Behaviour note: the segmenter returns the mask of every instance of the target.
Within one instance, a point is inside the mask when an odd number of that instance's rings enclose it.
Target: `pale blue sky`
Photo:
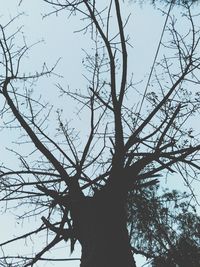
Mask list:
[[[55,98],[56,89],[55,88],[55,80],[69,85],[73,88],[80,88],[85,81],[82,75],[83,71],[82,58],[84,55],[82,48],[89,50],[90,44],[87,37],[80,33],[72,33],[81,27],[81,23],[76,16],[72,17],[68,20],[65,14],[55,17],[49,17],[43,20],[41,15],[46,12],[49,7],[44,4],[42,0],[24,0],[21,6],[17,7],[18,0],[0,0],[1,12],[0,23],[4,24],[5,21],[19,13],[23,12],[26,14],[20,17],[12,27],[14,28],[21,25],[24,25],[23,31],[28,43],[33,43],[42,40],[45,42],[38,45],[30,52],[29,56],[25,61],[23,68],[27,70],[38,70],[44,61],[52,65],[60,56],[62,58],[57,68],[57,73],[63,75],[64,79],[53,78],[42,80],[36,88],[36,92],[41,93],[50,102],[54,101],[55,105],[60,106],[60,99]],[[131,70],[134,74],[135,80],[140,80],[147,77],[150,70],[151,66],[159,40],[165,17],[161,16],[160,12],[149,5],[144,5],[141,9],[138,5],[134,4],[127,4],[127,8],[122,11],[127,14],[131,12],[132,16],[126,30],[130,37],[134,49],[130,50],[129,58],[129,62]],[[7,215],[1,215],[1,239],[5,240],[8,237],[12,237],[22,231],[30,230],[33,225],[39,224],[32,221],[24,223],[23,229],[15,222],[11,212]],[[5,146],[10,146],[15,137],[15,132],[0,132],[0,137],[3,142],[0,142],[0,147],[4,154],[4,160],[10,164],[12,156],[5,150]],[[36,265],[39,267],[45,266],[70,267],[78,267],[80,262],[58,263],[54,264],[41,262]],[[58,254],[68,258],[70,252],[65,248],[65,244],[62,244],[63,249],[55,249],[56,253],[52,256],[58,257]],[[74,105],[70,101],[67,105],[67,114],[73,116]],[[18,247],[10,245],[5,251],[16,251],[16,255],[20,252]],[[35,247],[34,242],[22,248],[29,253],[33,244]],[[142,259],[137,258],[137,267],[141,267],[143,263]],[[41,242],[43,236],[38,236],[35,240]],[[15,163],[12,159],[12,166],[14,169]],[[71,257],[77,257],[76,252]],[[79,120],[78,126],[81,125]],[[80,126],[83,127],[84,123]]]

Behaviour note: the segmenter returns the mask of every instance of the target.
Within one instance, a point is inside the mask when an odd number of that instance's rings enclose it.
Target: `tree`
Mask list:
[[[129,198],[128,211],[128,223],[130,230],[131,242],[134,252],[142,254],[149,259],[153,259],[151,266],[156,267],[172,266],[173,267],[179,266],[183,267],[190,266],[198,266],[200,262],[200,253],[199,248],[200,242],[199,235],[200,219],[196,212],[196,208],[190,202],[191,196],[185,192],[181,193],[175,190],[165,190],[162,195],[158,194],[158,189],[156,185],[156,188],[152,187],[140,190],[137,194],[130,194]]]
[[[41,218],[41,226],[37,229],[0,245],[2,246],[41,231],[50,232],[53,237],[51,241],[31,258],[15,256],[22,262],[11,262],[17,266],[30,266],[42,259],[44,254],[62,240],[71,243],[72,252],[77,239],[82,246],[81,267],[135,267],[127,226],[127,200],[129,193],[157,184],[160,174],[165,175],[176,172],[180,174],[190,189],[190,177],[198,179],[200,146],[197,138],[191,127],[187,129],[186,124],[189,118],[197,113],[200,107],[198,87],[199,83],[198,79],[200,60],[198,53],[199,45],[199,29],[195,25],[195,16],[193,17],[190,5],[185,4],[185,12],[184,17],[189,30],[187,34],[176,29],[176,20],[169,13],[165,14],[170,23],[165,27],[167,39],[161,41],[166,52],[160,60],[155,59],[145,90],[137,94],[136,86],[130,73],[128,61],[129,39],[126,33],[126,26],[128,19],[123,19],[121,5],[118,0],[110,1],[102,8],[103,3],[96,3],[96,1],[43,1],[53,7],[51,15],[64,11],[71,15],[80,14],[84,19],[83,31],[90,33],[94,54],[86,54],[84,65],[87,72],[87,87],[80,90],[71,91],[58,84],[60,90],[64,96],[70,97],[78,102],[83,112],[87,111],[89,130],[87,138],[81,139],[63,118],[61,110],[57,112],[57,129],[55,135],[49,134],[47,129],[50,112],[40,99],[35,97],[30,84],[35,84],[39,78],[54,75],[56,65],[50,68],[44,64],[42,71],[32,74],[21,72],[21,62],[29,49],[26,43],[20,46],[13,44],[21,30],[7,36],[7,30],[10,24],[1,27],[1,68],[5,71],[1,72],[1,97],[5,101],[1,111],[7,127],[19,127],[24,143],[30,142],[33,147],[28,158],[15,152],[21,163],[20,170],[12,170],[9,166],[1,165],[1,187],[2,199],[9,201],[14,198],[16,200],[26,200],[22,204],[27,205],[29,209],[28,216],[44,214]],[[36,153],[34,160],[30,159],[32,153]],[[141,110],[145,102],[147,109]],[[6,263],[9,257],[5,255]]]
[[[161,0],[159,1],[154,0],[150,1],[152,4],[155,4],[159,2],[163,3],[168,5],[169,4],[180,6],[190,4],[198,4],[198,0]],[[140,3],[144,3],[146,1],[144,0],[140,0]]]
[[[200,255],[199,246],[198,246],[191,240],[184,239],[180,239],[179,242],[176,247],[176,251],[171,251],[166,255],[160,256],[154,259],[152,267],[162,267],[167,266],[176,267],[177,265],[183,267],[192,266],[194,267],[199,265],[200,261]]]
[[[171,267],[181,266],[185,267],[190,266],[194,266],[192,267],[198,266],[200,262],[199,247],[196,246],[191,240],[187,240],[181,239],[179,244],[177,246],[176,254],[171,254],[174,256],[173,257],[170,255],[172,252],[165,256],[156,258],[153,263],[153,266],[156,267],[173,266]]]

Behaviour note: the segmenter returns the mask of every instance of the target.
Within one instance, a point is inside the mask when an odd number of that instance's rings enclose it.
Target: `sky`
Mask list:
[[[50,10],[48,6],[44,4],[42,0],[24,0],[20,6],[18,6],[19,1],[15,0],[0,0],[0,24],[5,24],[9,19],[19,14],[23,13],[10,28],[10,32],[23,24],[23,32],[28,44],[39,42],[31,51],[26,58],[22,67],[24,70],[33,71],[39,69],[44,62],[50,65],[54,64],[59,58],[61,58],[55,72],[64,77],[62,78],[57,76],[47,79],[42,79],[36,87],[34,91],[43,95],[47,101],[54,102],[54,105],[67,107],[67,116],[73,116],[75,107],[71,101],[67,103],[54,95],[58,94],[54,84],[60,82],[74,88],[80,88],[85,82],[83,75],[84,69],[82,62],[84,55],[84,49],[90,50],[90,44],[88,41],[88,36],[82,33],[73,33],[81,28],[81,21],[75,16],[68,18],[64,13],[57,16],[49,16],[44,18],[44,15]],[[130,36],[133,49],[129,49],[129,66],[137,80],[147,79],[155,54],[164,22],[165,18],[158,9],[148,5],[139,6],[133,2],[132,4],[127,4],[123,11],[126,15],[131,12],[131,16],[126,31]],[[1,236],[2,240],[15,236],[19,233],[31,228],[33,224],[37,225],[39,223],[27,220],[24,224],[19,223],[14,219],[15,211],[9,210],[8,215],[2,214],[0,223],[2,231]],[[15,133],[12,131],[0,131],[0,137],[3,142],[0,142],[0,147],[3,154],[3,160],[10,165],[11,161],[13,169],[16,164],[12,155],[7,151],[6,147],[11,147],[15,138]],[[74,261],[66,263],[57,263],[54,265],[50,263],[40,263],[36,266],[78,267],[80,262]],[[55,249],[56,256],[61,255],[66,258],[71,254],[64,243]],[[74,120],[74,125],[81,126],[84,132],[84,121]],[[142,267],[144,260],[137,256],[137,267]],[[72,257],[78,257],[81,249],[77,248],[78,253],[74,253]],[[12,245],[7,248],[16,251],[16,245]],[[26,245],[22,247],[29,253],[30,249]],[[36,240],[41,240],[45,236],[37,236]],[[17,254],[21,250],[17,247]],[[19,211],[23,214],[23,209]],[[56,125],[51,126],[56,128]]]

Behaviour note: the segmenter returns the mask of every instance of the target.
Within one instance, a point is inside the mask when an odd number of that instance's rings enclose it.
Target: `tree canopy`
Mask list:
[[[198,23],[199,16],[190,4],[182,2],[181,15],[173,14],[173,6],[161,12],[165,20],[150,72],[144,84],[135,80],[130,62],[135,60],[129,57],[131,44],[127,30],[129,15],[123,18],[123,8],[125,3],[117,0],[101,2],[84,0],[66,1],[42,0],[52,9],[46,14],[46,18],[64,13],[66,17],[79,17],[83,23],[79,35],[84,33],[91,42],[91,47],[84,51],[85,56],[82,60],[85,82],[79,89],[70,88],[61,82],[55,84],[61,96],[58,107],[44,101],[45,93],[50,94],[49,88],[37,88],[41,79],[57,79],[60,75],[56,73],[57,61],[51,68],[45,61],[40,70],[30,71],[24,63],[33,46],[27,44],[22,29],[10,30],[18,16],[1,25],[0,49],[1,57],[0,63],[1,69],[0,84],[2,131],[15,130],[14,141],[25,149],[20,149],[16,146],[10,148],[10,152],[14,155],[19,168],[2,160],[0,171],[1,202],[9,204],[14,202],[14,210],[21,219],[28,218],[31,222],[33,229],[0,244],[3,249],[2,266],[26,267],[32,266],[46,259],[53,262],[51,256],[47,259],[45,255],[61,242],[69,244],[72,253],[78,240],[82,248],[81,267],[136,267],[134,254],[141,254],[148,258],[154,267],[178,265],[184,267],[187,259],[192,259],[194,266],[199,263],[199,218],[196,212],[197,196],[192,184],[199,181],[199,129],[192,126],[194,117],[199,115],[200,107],[199,90],[200,58],[199,53],[200,29]],[[45,232],[44,242],[30,255],[11,255],[6,253],[6,246],[23,239],[28,240]],[[187,188],[187,193],[182,193],[176,190],[160,190],[158,185],[165,177],[172,182],[180,177]],[[69,114],[72,100],[79,110],[74,117],[76,130]],[[32,223],[33,217],[39,226],[35,228]],[[65,99],[67,104],[63,107],[60,103]],[[77,71],[75,79],[82,75]],[[80,116],[83,123],[77,121]],[[31,58],[27,61],[31,66]],[[178,22],[184,23],[184,28]]]

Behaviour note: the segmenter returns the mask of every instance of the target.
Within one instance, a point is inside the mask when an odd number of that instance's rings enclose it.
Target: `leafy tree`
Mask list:
[[[143,192],[149,196],[135,195],[131,196],[131,192],[156,185],[160,176],[178,172],[190,189],[190,178],[198,179],[200,146],[195,132],[185,124],[188,120],[199,112],[200,104],[198,91],[200,58],[198,53],[200,36],[190,6],[186,5],[184,19],[189,30],[187,34],[178,28],[176,19],[168,13],[166,17],[169,23],[165,25],[167,39],[162,39],[159,45],[164,53],[163,59],[156,57],[145,90],[139,88],[132,77],[128,62],[129,40],[126,30],[127,20],[122,18],[121,12],[123,3],[117,0],[99,3],[85,0],[67,1],[43,1],[53,7],[52,11],[49,15],[64,12],[68,15],[79,14],[83,19],[83,29],[91,38],[93,49],[86,56],[83,63],[87,72],[87,85],[79,90],[70,91],[60,84],[58,86],[63,95],[74,99],[80,107],[80,116],[86,112],[88,120],[86,137],[79,135],[63,117],[69,115],[57,110],[57,126],[54,132],[48,130],[51,108],[42,101],[40,97],[36,97],[33,88],[39,78],[55,75],[55,66],[48,68],[45,63],[42,70],[35,73],[23,72],[23,60],[30,47],[25,43],[21,46],[16,42],[21,29],[9,35],[9,29],[11,22],[1,27],[1,37],[0,41],[1,57],[0,93],[2,101],[1,116],[4,120],[5,127],[18,129],[25,145],[30,144],[30,152],[27,157],[15,150],[16,157],[20,160],[20,169],[13,169],[5,164],[1,164],[1,199],[8,202],[14,200],[19,201],[18,208],[22,206],[28,210],[26,214],[29,218],[41,216],[41,226],[37,229],[1,244],[2,248],[12,242],[46,231],[48,238],[47,245],[30,257],[4,254],[5,265],[9,266],[11,258],[12,266],[32,266],[44,257],[45,253],[62,241],[70,242],[72,252],[77,239],[82,246],[81,267],[136,267],[127,227],[127,199],[134,198],[133,204],[138,202],[140,211],[146,209],[144,213],[138,213],[139,223],[132,218],[138,229],[143,229],[135,234],[146,241],[146,246],[158,249],[157,240],[151,240],[153,230],[163,237],[159,239],[159,246],[168,242],[166,234],[175,235],[174,231],[169,232],[169,225],[165,224],[166,210],[153,198],[151,189]],[[144,227],[149,220],[159,219],[159,217],[152,218],[151,208],[161,216],[162,223],[157,222],[146,230]],[[132,240],[134,246],[137,240]],[[162,198],[167,198],[167,194]]]
[[[129,209],[128,223],[134,252],[139,253],[150,259],[153,259],[153,266],[158,267],[170,266],[174,267],[178,266],[182,267],[191,266],[198,266],[200,262],[200,252],[199,248],[200,242],[199,230],[200,224],[200,218],[197,214],[196,209],[190,202],[191,196],[186,193],[181,193],[174,190],[171,192],[165,189],[163,194],[158,195],[157,188],[152,187],[130,195],[129,200]]]
[[[188,240],[188,239],[184,238],[180,239],[176,247],[176,251],[171,251],[166,255],[155,258],[153,262],[153,267],[160,267],[169,266],[174,267],[178,266],[183,267],[191,266],[192,267],[199,266],[200,262],[200,254],[199,245],[195,244],[192,240]]]

